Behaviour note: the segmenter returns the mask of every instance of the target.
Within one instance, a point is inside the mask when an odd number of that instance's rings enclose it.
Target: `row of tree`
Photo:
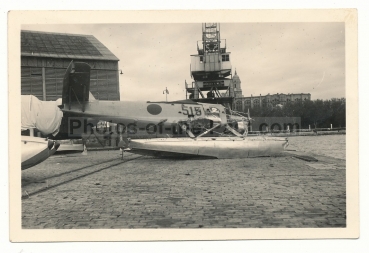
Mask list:
[[[334,98],[329,100],[308,100],[304,101],[292,102],[288,103],[283,106],[265,107],[254,107],[249,109],[250,111],[251,117],[301,117],[301,128],[307,129],[309,125],[313,128],[328,128],[332,125],[334,128],[341,127],[346,127],[346,98]]]

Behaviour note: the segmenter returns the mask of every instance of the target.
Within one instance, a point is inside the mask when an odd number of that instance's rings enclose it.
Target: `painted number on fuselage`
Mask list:
[[[182,104],[182,114],[185,115],[192,115],[201,116],[202,112],[201,114],[201,107],[191,106],[189,106]]]

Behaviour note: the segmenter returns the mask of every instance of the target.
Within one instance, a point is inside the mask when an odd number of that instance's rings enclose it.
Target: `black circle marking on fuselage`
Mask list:
[[[162,107],[160,105],[156,104],[151,104],[147,106],[147,110],[150,114],[155,115],[157,115],[161,113],[162,111]]]

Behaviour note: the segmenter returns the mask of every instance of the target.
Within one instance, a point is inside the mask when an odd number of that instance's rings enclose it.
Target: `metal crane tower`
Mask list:
[[[193,80],[191,84],[185,83],[186,89],[186,99],[188,98],[198,102],[213,103],[222,104],[230,108],[231,108],[234,96],[234,88],[232,84],[232,68],[230,60],[230,52],[226,52],[226,40],[220,40],[220,23],[204,23],[202,26],[202,41],[197,41],[197,48],[198,54],[194,55],[191,55],[191,62],[190,69]]]

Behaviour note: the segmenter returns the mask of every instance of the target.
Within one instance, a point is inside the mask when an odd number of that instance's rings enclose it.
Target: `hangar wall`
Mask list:
[[[55,100],[61,97],[64,74],[71,60],[67,59],[54,59],[42,58],[22,57],[21,62],[21,95],[34,95],[41,100],[47,100],[45,101]],[[82,60],[91,66],[91,76],[90,91],[97,99],[104,100],[119,100],[119,89],[118,64],[114,62]],[[43,82],[45,82],[46,89],[45,98],[43,91]]]
[[[30,31],[22,31],[21,34],[21,95],[34,95],[41,100],[49,101],[61,98],[62,94],[62,86],[64,74],[71,60],[85,62],[91,66],[91,76],[90,90],[96,99],[105,100],[120,100],[118,59],[94,37],[90,35],[77,35],[50,33]],[[82,50],[86,48],[90,48],[90,50]]]

